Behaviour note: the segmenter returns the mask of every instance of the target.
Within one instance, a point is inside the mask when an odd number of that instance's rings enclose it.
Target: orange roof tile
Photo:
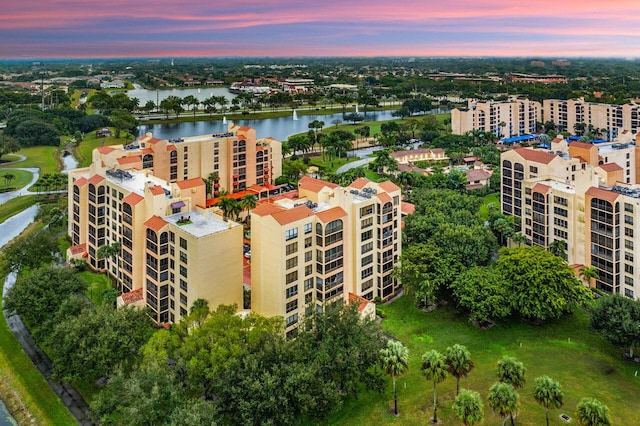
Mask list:
[[[94,184],[95,185],[100,183],[106,179],[102,176],[96,174],[89,178],[88,181],[90,184]]]
[[[70,249],[69,249],[72,255],[76,255],[78,254],[85,253],[86,251],[86,243],[82,243],[84,244],[75,245],[70,247]]]
[[[109,146],[101,146],[96,148],[98,152],[99,152],[103,154],[108,154],[114,151],[115,151],[115,149]]]
[[[401,213],[404,214],[413,214],[415,211],[415,205],[407,202],[402,201],[404,202],[401,202]]]
[[[252,213],[262,217],[275,214],[281,212],[285,210],[285,208],[274,204],[268,203],[260,203],[256,208],[252,210]]]
[[[604,171],[609,172],[620,171],[624,169],[619,165],[615,163],[606,163],[608,164],[603,164],[598,167],[602,168]]]
[[[204,186],[205,184],[202,178],[198,177],[197,178],[187,179],[188,180],[179,181],[176,183],[180,189],[185,189],[194,188],[200,186]]]
[[[517,148],[513,150],[513,151],[526,160],[546,164],[548,164],[552,161],[558,156],[534,149],[526,148]]]
[[[584,194],[595,198],[602,199],[610,202],[614,202],[618,198],[619,194],[615,192],[602,189],[595,187],[590,187]]]
[[[332,183],[328,182],[306,176],[305,176],[299,180],[299,188],[300,188],[314,192],[320,192],[323,188],[328,187],[332,189],[337,188],[339,185]]]
[[[358,304],[358,311],[360,312],[364,311],[364,310],[369,303],[373,303],[363,297],[360,296],[350,292],[348,295],[349,302],[352,304]]]
[[[280,212],[272,214],[272,217],[281,225],[285,225],[302,219],[313,215],[315,213],[305,205],[301,205],[290,209],[286,209]]]
[[[379,182],[378,184],[381,188],[387,192],[391,192],[400,191],[400,188],[392,182],[388,180],[387,181]]]
[[[371,182],[369,179],[363,178],[358,178],[349,185],[349,187],[360,190],[366,186],[367,184]]]
[[[83,177],[81,177],[75,181],[74,184],[76,186],[81,187],[87,184],[87,179]]]
[[[140,157],[138,156],[132,156],[128,157],[121,157],[117,159],[118,163],[121,164],[130,164],[140,162],[142,161]]]
[[[175,145],[167,145],[166,150],[169,151],[176,151],[177,149]]]
[[[244,132],[252,130],[252,128],[248,126],[241,126],[237,129],[240,131],[246,131]]]
[[[144,298],[143,290],[141,287],[140,289],[134,290],[126,293],[122,293],[121,297],[122,297],[123,302],[125,305],[129,305],[139,301],[142,301]]]
[[[538,183],[532,187],[532,192],[536,192],[540,193],[545,194],[551,189],[549,186],[542,184]]]
[[[153,230],[156,232],[160,231],[164,226],[168,224],[165,220],[159,217],[154,215],[146,221],[145,220],[144,225],[148,228]]]
[[[596,146],[590,143],[587,143],[578,141],[574,141],[569,144],[569,147],[583,148],[586,149],[596,148],[597,150]]]
[[[161,142],[161,140],[157,138],[152,138],[146,141],[146,142],[150,144],[155,144]]]
[[[142,148],[142,153],[145,154],[153,154],[153,150],[150,148],[144,148],[143,150]]]
[[[130,194],[123,198],[122,202],[133,206],[144,200],[144,197],[136,193],[130,193]]]
[[[383,203],[392,203],[393,200],[389,194],[385,192],[381,192],[374,195]]]
[[[317,218],[324,223],[328,223],[334,220],[347,216],[347,214],[341,207],[337,206],[330,209],[325,210],[316,214]]]
[[[165,194],[164,189],[160,186],[156,185],[149,188],[149,189],[152,194],[157,196],[158,195],[163,195]]]

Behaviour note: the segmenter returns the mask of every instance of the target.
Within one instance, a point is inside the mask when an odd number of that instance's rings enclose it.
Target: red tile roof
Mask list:
[[[392,203],[393,201],[393,200],[390,195],[385,192],[381,192],[374,195],[383,203]]]
[[[100,183],[105,180],[105,178],[101,176],[96,174],[89,178],[88,181],[90,184],[94,184],[95,185]]]
[[[360,312],[364,311],[364,310],[369,303],[373,303],[368,300],[360,296],[350,292],[348,295],[349,302],[352,304],[357,304],[358,306],[358,311]]]
[[[386,181],[380,182],[378,183],[379,187],[386,191],[387,192],[391,192],[400,191],[400,188],[392,182],[388,180]]]
[[[401,202],[401,213],[404,214],[413,214],[415,211],[415,205],[411,204],[412,203],[404,202],[405,201]]]
[[[347,216],[347,213],[340,207],[339,206],[317,213],[316,215],[319,220],[324,223],[328,223],[334,220]]]
[[[130,194],[123,198],[122,202],[133,206],[144,200],[144,197],[136,193],[130,193]]]
[[[199,186],[203,186],[205,185],[203,179],[199,177],[190,179],[180,181],[175,184],[177,184],[179,188],[184,189],[194,188]]]
[[[146,143],[151,144],[155,144],[161,142],[161,139],[156,138],[152,138],[148,140],[147,139]]]
[[[127,293],[122,293],[121,297],[125,305],[128,305],[144,300],[143,288],[139,288],[141,289],[134,290]]]
[[[79,177],[74,183],[75,186],[81,187],[87,184],[87,179],[83,177]]]
[[[176,151],[177,149],[175,145],[167,145],[166,150],[169,151]]]
[[[548,164],[552,161],[558,156],[534,149],[526,148],[517,148],[512,151],[516,153],[524,159],[528,161],[538,162],[539,163]]]
[[[82,243],[84,244],[75,245],[70,247],[70,249],[69,249],[72,255],[76,255],[87,252],[86,251],[86,243]]]
[[[367,184],[371,182],[369,179],[363,178],[358,178],[349,185],[350,188],[352,188],[360,190],[364,188]]]
[[[602,199],[610,202],[614,202],[618,198],[619,194],[615,192],[602,189],[596,187],[592,187],[587,190],[585,194],[594,198]]]
[[[115,149],[109,146],[101,146],[96,148],[98,152],[99,152],[103,154],[108,154],[114,151],[115,151]]]
[[[609,172],[620,171],[624,169],[619,165],[615,163],[606,163],[608,164],[603,164],[598,167],[602,168],[604,171]]]
[[[466,171],[466,176],[468,181],[472,182],[476,180],[485,180],[490,178],[491,177],[491,173],[481,169],[474,169]]]
[[[578,141],[574,141],[569,144],[569,147],[583,148],[586,149],[596,148],[597,150],[596,146],[590,143],[587,143]]]
[[[314,215],[313,211],[305,205],[301,205],[296,207],[272,214],[273,218],[281,225],[285,225],[305,218]]]
[[[159,217],[154,215],[146,221],[145,220],[144,225],[150,229],[154,230],[155,232],[159,232],[164,226],[168,224],[165,220]]]
[[[328,187],[332,189],[337,188],[339,185],[306,176],[301,178],[299,182],[299,188],[300,188],[314,192],[320,192],[323,188]]]
[[[256,207],[252,212],[253,213],[261,217],[275,214],[281,212],[285,210],[285,208],[274,204],[268,203],[262,203]]]
[[[163,195],[165,194],[164,189],[160,186],[156,185],[149,188],[150,192],[154,195]]]
[[[140,162],[143,160],[139,157],[141,156],[131,156],[129,157],[122,157],[117,159],[118,163],[121,164],[130,164]]]
[[[532,187],[532,192],[536,192],[540,193],[545,194],[551,189],[549,186],[542,184],[538,183]]]

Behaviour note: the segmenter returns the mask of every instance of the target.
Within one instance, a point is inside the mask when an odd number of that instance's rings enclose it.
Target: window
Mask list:
[[[188,290],[188,285],[186,281],[182,279],[180,279],[180,286],[181,290],[185,291],[186,293]]]
[[[633,229],[629,228],[625,228],[625,236],[633,238],[634,234]]]
[[[305,276],[308,276],[312,274],[313,270],[313,265],[310,264],[310,265],[305,266]]]
[[[187,268],[182,265],[181,264],[179,268],[180,270],[180,275],[186,278],[187,278]]]
[[[633,217],[629,215],[624,215],[624,218],[625,224],[633,225],[634,223]]]
[[[286,313],[289,313],[298,309],[298,300],[296,299],[286,304]]]
[[[625,248],[633,250],[634,246],[633,241],[627,240],[625,240]]]
[[[632,262],[634,261],[634,257],[633,253],[627,252],[625,252],[624,257],[626,261]]]
[[[298,259],[297,257],[293,257],[286,260],[286,268],[287,270],[297,266],[298,264]]]
[[[372,230],[370,230],[363,232],[361,235],[361,241],[366,241],[372,238],[373,234]]]
[[[186,239],[185,239],[181,237],[180,238],[180,246],[181,248],[186,250],[187,248],[187,243]]]
[[[305,252],[305,262],[313,261],[312,260],[312,251],[309,251]]]
[[[371,218],[367,218],[361,221],[361,228],[364,229],[372,225],[373,223],[373,217],[369,217]]]
[[[287,230],[285,234],[285,240],[288,241],[292,239],[297,238],[298,234],[298,229],[296,228],[292,228],[294,229]]]
[[[180,257],[180,261],[185,264],[187,264],[187,255],[186,253],[181,251],[179,255]]]
[[[360,217],[362,217],[373,213],[373,205],[369,205],[369,206],[362,207],[360,210]]]
[[[289,284],[297,280],[298,279],[298,275],[297,271],[294,271],[286,275],[286,284]]]
[[[299,286],[295,285],[294,286],[287,288],[285,292],[286,293],[286,297],[287,299],[292,297],[298,294],[298,287]]]
[[[373,254],[367,256],[362,258],[361,265],[363,267],[372,263],[373,261]]]
[[[304,281],[304,291],[305,291],[309,290],[313,288],[313,278],[309,278]]]
[[[290,255],[298,251],[298,246],[297,242],[293,242],[295,243],[288,244],[286,247],[286,255]]]
[[[304,225],[304,233],[307,234],[312,232],[312,224],[310,223]]]
[[[307,237],[309,238],[305,238],[305,243],[304,247],[307,248],[311,247],[312,245],[312,237]]]
[[[369,279],[368,281],[362,283],[362,291],[366,291],[367,290],[373,286],[373,279]]]
[[[186,307],[187,303],[187,296],[185,294],[181,293],[180,296],[180,300],[181,304],[185,305]]]
[[[538,173],[538,168],[534,166],[530,166],[529,169],[530,169],[530,173]]]
[[[624,267],[625,272],[629,274],[633,275],[634,269],[632,265],[625,264]]]
[[[298,321],[298,315],[297,313],[286,318],[286,326],[288,327],[293,325],[297,323]]]
[[[634,294],[633,290],[626,288],[625,289],[625,296],[630,298],[634,298]]]
[[[364,279],[372,275],[373,275],[373,268],[372,266],[362,270],[361,277],[363,279]]]

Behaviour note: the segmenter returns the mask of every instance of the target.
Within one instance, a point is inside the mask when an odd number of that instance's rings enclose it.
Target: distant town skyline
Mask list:
[[[532,0],[525,2],[509,0],[406,0],[399,2],[376,0],[353,2],[338,1],[240,0],[229,2],[194,0],[184,3],[173,0],[89,2],[45,0],[24,0],[4,3],[0,20],[0,58],[122,58],[126,57],[309,56],[455,56],[596,57],[640,57],[640,28],[637,24],[640,4],[637,0],[613,0],[606,2],[591,0]]]

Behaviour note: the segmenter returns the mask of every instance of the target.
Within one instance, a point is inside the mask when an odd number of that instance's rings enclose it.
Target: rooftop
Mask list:
[[[197,238],[202,238],[225,231],[242,225],[232,221],[224,221],[222,217],[212,212],[206,213],[199,211],[191,211],[189,212],[184,212],[164,217],[164,220],[174,226]],[[178,223],[185,220],[184,223]]]

